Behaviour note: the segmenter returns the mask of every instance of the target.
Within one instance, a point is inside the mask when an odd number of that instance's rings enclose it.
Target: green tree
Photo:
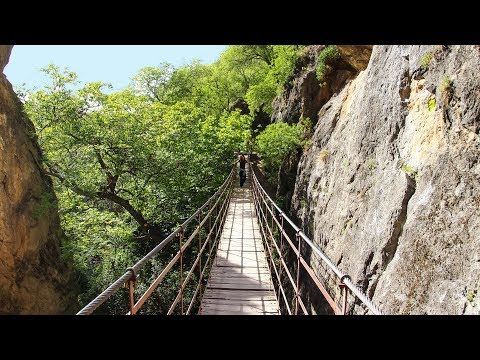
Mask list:
[[[25,92],[25,111],[35,124],[39,141],[45,155],[42,167],[54,180],[62,223],[69,240],[63,252],[74,259],[75,266],[82,275],[80,280],[85,290],[79,301],[84,305],[113,281],[208,199],[223,181],[230,170],[234,150],[246,149],[251,135],[252,117],[232,109],[232,105],[239,97],[247,100],[252,114],[261,109],[271,112],[273,99],[291,79],[300,47],[292,45],[242,45],[228,47],[214,64],[202,64],[198,61],[176,68],[167,63],[141,69],[126,90],[113,92],[108,84],[93,82],[81,86],[74,72],[51,65],[42,70],[50,77],[50,83],[42,90]],[[302,127],[284,124],[269,127],[256,140],[266,162],[266,169],[272,173],[278,168],[282,156],[303,144]],[[174,293],[173,285],[178,283],[178,275],[174,272],[165,279],[166,288],[156,295],[157,306],[144,309],[147,313],[166,306]],[[153,279],[169,259],[169,251],[175,251],[175,245],[142,270],[142,279]],[[122,293],[101,311],[108,313],[118,313],[124,311]]]
[[[139,90],[139,83],[120,92],[106,93],[108,85],[97,82],[87,84],[75,91],[77,77],[74,73],[52,65],[44,69],[52,81],[45,88],[28,94],[24,109],[37,128],[39,141],[45,154],[43,166],[45,173],[53,178],[59,201],[62,223],[70,240],[65,249],[74,259],[76,268],[83,274],[86,290],[80,301],[87,301],[145,253],[204,202],[223,181],[231,166],[233,151],[244,147],[250,135],[251,118],[236,111],[216,111],[218,115],[206,106],[197,106],[195,96],[203,90],[208,74],[203,68],[194,64],[184,72],[198,71],[198,79],[205,81],[188,94],[185,75],[174,72],[155,94]]]
[[[168,93],[169,82],[174,70],[171,64],[164,62],[158,67],[143,67],[133,78],[133,86],[139,94],[146,95],[161,102],[165,101]]]
[[[293,151],[307,144],[309,140],[306,139],[311,131],[311,123],[309,119],[304,119],[297,124],[293,125],[283,122],[276,123],[268,125],[256,138],[256,148],[262,156],[264,170],[270,181],[275,182],[278,171],[285,158]]]

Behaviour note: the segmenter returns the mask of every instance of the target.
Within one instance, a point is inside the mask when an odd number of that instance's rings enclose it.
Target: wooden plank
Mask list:
[[[239,234],[235,236],[225,236],[221,237],[221,241],[223,242],[248,243],[262,243],[262,239],[260,237],[254,236],[248,237],[244,235],[246,234]]]
[[[222,278],[243,279],[249,279],[257,281],[268,281],[272,280],[270,275],[267,271],[261,272],[243,273],[227,272],[223,272],[215,271],[210,274],[210,278],[213,280],[214,279]],[[252,269],[253,271],[253,268],[246,268],[248,269]]]
[[[236,250],[230,249],[232,250],[218,250],[216,256],[220,258],[225,258],[238,256],[236,257],[247,256],[248,256],[252,258],[263,259],[267,260],[263,251],[250,251]]]
[[[240,300],[242,301],[261,300],[265,301],[276,300],[276,299],[272,291],[268,290],[238,290],[216,289],[210,289],[204,294],[203,299],[223,299],[232,301],[236,301]]]
[[[211,273],[210,275],[212,278],[225,277],[233,278],[256,279],[265,279],[270,280],[270,275],[267,268],[261,269],[262,268],[257,268],[260,271],[253,271],[249,273],[242,273],[234,271],[228,271],[222,272],[216,271]],[[247,268],[253,270],[256,268],[254,268]]]
[[[244,244],[240,245],[232,244],[226,244],[218,247],[218,251],[235,251],[256,252],[263,252],[264,250],[262,246],[256,245]]]
[[[216,256],[202,301],[201,314],[211,315],[220,314],[224,315],[267,314],[277,314],[278,304],[275,294],[258,224],[253,207],[250,185],[247,180],[246,186],[242,188],[234,188],[223,231],[220,238]]]
[[[251,251],[263,251],[263,245],[260,243],[233,243],[235,242],[227,243],[225,242],[218,245],[218,251],[238,250]]]
[[[217,260],[228,261],[233,261],[236,263],[241,260],[248,261],[253,261],[257,263],[267,263],[263,252],[251,252],[253,251],[247,252],[239,251],[231,250],[233,251],[217,252]]]
[[[271,280],[270,275],[265,273],[261,274],[235,274],[226,273],[222,274],[211,274],[210,277],[213,281],[218,281],[231,282],[235,281],[266,282],[268,283],[272,281]]]
[[[220,266],[216,265],[218,266],[213,266],[211,272],[219,271],[220,272],[225,272],[246,273],[252,273],[260,271],[261,272],[269,272],[269,270],[268,266],[259,266],[255,267],[241,268],[230,266]]]
[[[215,289],[226,289],[251,290],[269,290],[273,289],[269,287],[262,284],[238,284],[220,283],[216,283],[210,287],[208,288]]]
[[[229,256],[248,256],[252,257],[265,259],[264,252],[256,249],[252,251],[253,250],[235,249],[230,249],[226,250],[220,249],[216,252],[218,257],[226,258]]]
[[[202,304],[202,313],[207,314],[211,310],[215,312],[221,310],[227,312],[235,311],[235,312],[260,314],[269,313],[277,313],[276,303],[267,303],[259,306],[255,305],[249,305],[248,303],[242,304]]]
[[[211,305],[215,304],[222,305],[232,305],[237,306],[244,305],[252,307],[263,308],[268,309],[266,308],[271,308],[275,309],[278,304],[277,300],[273,298],[267,299],[261,300],[263,299],[252,299],[248,300],[242,299],[227,299],[209,298],[202,301],[202,305]]]
[[[241,275],[250,276],[248,275],[266,274],[270,274],[269,270],[267,267],[247,268],[241,268],[221,267],[214,267],[211,272],[210,275],[217,274],[224,274]]]
[[[274,306],[274,309],[278,305],[277,300],[273,298],[269,300],[253,299],[248,300],[240,299],[236,300],[228,299],[217,299],[205,299],[202,301],[202,305],[218,304],[221,305],[244,305],[257,307],[268,306]]]
[[[204,315],[278,315],[278,313],[268,312],[259,313],[257,312],[249,312],[239,311],[220,309],[207,309],[206,311],[202,310],[201,314]]]
[[[265,257],[261,255],[265,252],[263,250],[263,246],[261,246],[257,244],[227,244],[229,245],[227,248],[226,244],[222,244],[217,250],[217,255],[222,256],[228,253],[237,254],[244,252],[252,252],[250,253],[258,252],[262,253],[262,254],[258,256]]]
[[[226,244],[235,245],[244,245],[259,246],[259,245],[263,246],[262,241],[262,240],[255,237],[247,238],[245,235],[243,238],[231,237],[223,239],[221,239],[221,241],[220,245],[228,245]]]
[[[266,272],[256,273],[248,273],[250,274],[243,273],[243,274],[232,272],[226,272],[222,273],[216,272],[209,275],[212,280],[225,279],[234,279],[252,281],[271,281],[271,277],[269,276],[271,275]]]
[[[236,259],[228,259],[230,260],[222,259],[217,260],[219,261],[215,261],[215,265],[218,266],[237,268],[247,267],[252,268],[263,268],[268,269],[268,266],[265,260],[260,263],[252,260],[243,259],[243,261],[239,259],[235,260]]]
[[[261,289],[270,290],[270,282],[254,282],[250,280],[243,280],[235,279],[231,280],[225,279],[214,279],[208,288],[214,288],[218,289],[222,288],[237,289]]]
[[[217,256],[216,260],[238,260],[242,259],[257,261],[257,260],[266,263],[266,257],[265,257],[263,252],[255,251],[244,252],[239,250],[233,250],[229,251],[225,251],[217,252]]]

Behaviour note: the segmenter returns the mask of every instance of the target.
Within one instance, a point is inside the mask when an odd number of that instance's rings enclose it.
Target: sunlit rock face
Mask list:
[[[21,104],[2,71],[8,62],[12,46],[0,46],[0,314],[56,314],[73,313],[76,309],[76,295],[72,281],[71,271],[65,262],[60,260],[60,245],[64,235],[60,227],[55,197],[50,180],[42,173],[41,164],[42,155],[37,142],[33,125],[22,113]]]
[[[480,305],[475,290],[480,286],[480,76],[480,46],[436,46],[339,46],[341,61],[350,65],[331,72],[331,83],[337,87],[319,102],[311,101],[315,108],[313,144],[301,152],[295,161],[287,160],[279,174],[279,195],[286,195],[290,191],[289,209],[291,214],[312,239],[365,291],[384,312],[392,314],[478,314]],[[281,114],[294,114],[284,121],[295,122],[311,109],[301,108],[307,99],[316,99],[322,90],[309,83],[310,92],[299,92],[291,98],[276,99],[274,121]],[[300,84],[306,73],[299,73],[291,84]],[[356,313],[364,312],[360,306],[352,305],[350,311]],[[311,265],[321,271],[313,256]],[[315,63],[315,54],[311,59],[311,72]]]

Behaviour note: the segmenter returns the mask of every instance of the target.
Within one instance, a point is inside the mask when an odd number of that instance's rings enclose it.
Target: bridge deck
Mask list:
[[[248,178],[242,189],[239,185],[238,173],[224,227],[220,240],[216,256],[202,301],[201,308],[199,313],[203,315],[277,315],[279,306],[276,298],[263,246],[260,232],[254,210],[251,186]]]

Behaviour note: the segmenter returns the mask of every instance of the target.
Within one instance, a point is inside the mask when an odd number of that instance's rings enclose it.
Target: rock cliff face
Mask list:
[[[75,309],[75,289],[71,280],[71,271],[60,259],[59,246],[63,236],[59,223],[55,196],[52,190],[52,185],[48,178],[42,174],[40,167],[41,151],[34,137],[35,131],[31,122],[22,115],[20,102],[12,89],[11,85],[3,74],[3,70],[8,61],[12,46],[0,46],[0,264],[0,314],[53,314],[72,313]]]
[[[298,91],[291,99],[276,99],[274,120],[278,120],[278,114],[293,114],[289,121],[294,122],[313,105],[316,115],[312,146],[301,155],[298,163],[285,165],[295,169],[296,177],[292,192],[290,211],[302,227],[342,270],[349,274],[387,314],[447,314],[480,313],[476,292],[480,284],[480,76],[480,46],[383,46],[355,47],[339,46],[342,61],[350,65],[332,74],[336,81],[327,98],[319,102],[313,101],[303,109],[299,105],[320,95],[311,83],[307,92]],[[293,83],[299,89],[304,83],[305,73],[297,75]],[[361,311],[357,305],[352,311]]]

